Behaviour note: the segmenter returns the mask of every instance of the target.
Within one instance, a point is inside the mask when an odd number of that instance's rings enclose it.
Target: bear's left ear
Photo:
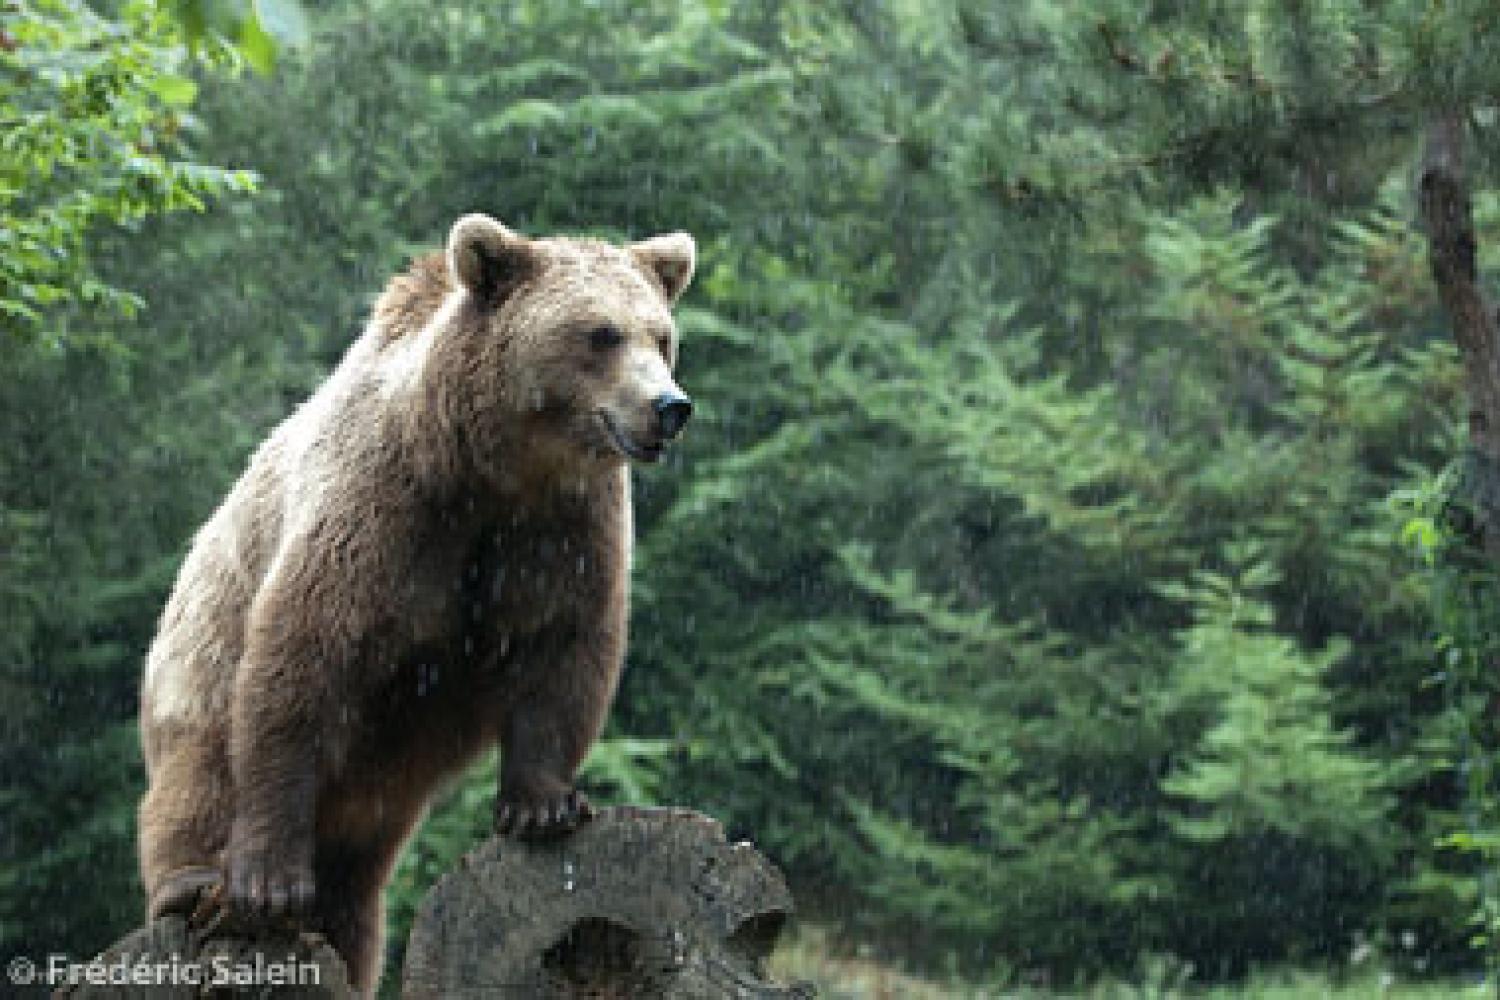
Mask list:
[[[675,303],[690,282],[695,266],[695,242],[688,233],[678,232],[658,236],[633,244],[628,249],[637,264],[660,281],[669,303]]]
[[[472,213],[457,219],[450,231],[447,246],[448,264],[455,280],[479,298],[492,304],[498,302],[518,283],[530,274],[536,265],[536,253],[531,241],[515,233],[487,214]]]

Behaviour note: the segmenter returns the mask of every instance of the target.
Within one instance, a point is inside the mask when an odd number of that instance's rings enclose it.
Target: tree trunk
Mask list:
[[[1451,110],[1429,125],[1416,184],[1421,220],[1429,240],[1431,270],[1463,359],[1469,402],[1469,447],[1459,499],[1472,506],[1483,547],[1492,560],[1500,561],[1500,344],[1495,313],[1478,284],[1475,235],[1464,160],[1465,124],[1462,113]]]
[[[690,810],[609,809],[566,838],[536,843],[495,837],[472,852],[429,893],[420,910],[407,950],[403,994],[409,1000],[439,1000],[460,996],[546,1000],[569,998],[665,998],[669,1000],[766,1000],[812,996],[808,986],[784,987],[765,980],[764,964],[793,902],[779,871],[747,843],[728,845],[719,824]]]

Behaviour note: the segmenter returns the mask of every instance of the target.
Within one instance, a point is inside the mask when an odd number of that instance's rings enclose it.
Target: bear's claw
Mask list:
[[[574,789],[557,796],[535,800],[515,801],[503,798],[496,804],[495,828],[498,833],[526,838],[539,838],[569,833],[594,816],[594,808],[582,792]]]
[[[165,878],[150,899],[147,913],[150,919],[169,914],[191,915],[199,910],[205,899],[216,898],[222,886],[222,876],[216,868],[205,866],[192,866],[176,870]]]
[[[288,865],[274,861],[268,855],[237,859],[231,864],[224,902],[229,910],[235,914],[256,921],[285,919],[303,914],[310,909],[315,897],[315,885],[310,866]]]

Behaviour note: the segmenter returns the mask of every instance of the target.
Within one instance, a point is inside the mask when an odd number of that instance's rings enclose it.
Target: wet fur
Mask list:
[[[669,370],[636,349],[614,371],[580,348],[569,324],[609,319],[643,344],[672,330],[668,307],[691,274],[691,242],[683,270],[680,245],[633,251],[583,241],[523,241],[494,224],[482,239],[503,241],[479,286],[467,287],[453,251],[420,259],[388,285],[365,332],[325,384],[259,448],[242,478],[193,541],[149,655],[140,722],[150,785],[140,809],[140,861],[151,914],[191,904],[205,885],[222,883],[231,900],[259,917],[298,911],[342,953],[360,990],[372,990],[381,961],[381,894],[399,850],[442,782],[496,742],[503,748],[499,802],[512,821],[564,828],[580,819],[571,778],[605,721],[625,647],[631,528],[628,468],[593,427],[595,408],[624,413]]]

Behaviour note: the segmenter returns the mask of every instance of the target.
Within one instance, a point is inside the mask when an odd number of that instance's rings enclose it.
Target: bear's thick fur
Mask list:
[[[534,834],[565,830],[587,817],[589,805],[571,785],[575,770],[601,728],[623,660],[631,534],[628,459],[653,461],[687,418],[691,406],[672,378],[677,336],[669,309],[693,275],[695,250],[690,236],[675,233],[621,248],[590,240],[523,238],[487,216],[469,215],[454,223],[445,253],[419,259],[381,294],[368,327],[325,383],[263,443],[230,494],[196,536],[161,620],[145,669],[140,722],[150,786],[139,809],[140,857],[150,915],[193,904],[205,887],[218,885],[231,910],[256,919],[298,915],[339,949],[359,989],[373,990],[381,951],[381,892],[398,851],[443,779],[498,741],[503,751],[496,820],[501,831]]]

